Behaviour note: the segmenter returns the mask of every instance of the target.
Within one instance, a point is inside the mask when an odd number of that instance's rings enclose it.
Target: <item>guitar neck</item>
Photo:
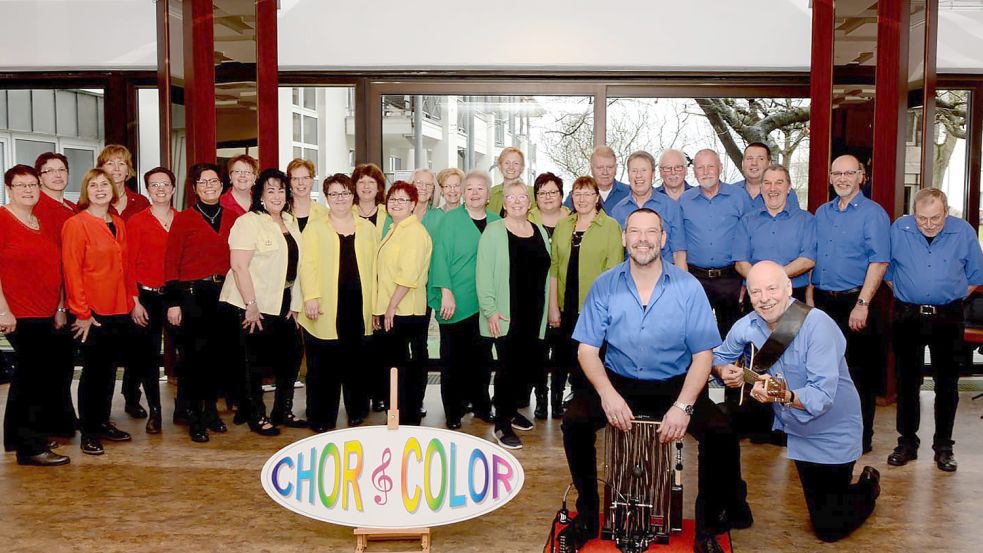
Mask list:
[[[745,383],[753,385],[757,381],[761,375],[753,370],[748,368],[743,368],[743,378]]]

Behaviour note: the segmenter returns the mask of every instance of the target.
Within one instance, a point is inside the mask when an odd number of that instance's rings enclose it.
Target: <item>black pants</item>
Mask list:
[[[490,377],[491,349],[491,341],[479,334],[479,313],[458,322],[440,325],[441,388],[441,397],[446,419],[449,422],[461,420],[463,413],[464,404],[470,402],[475,413],[482,414],[491,412],[490,398],[488,390]]]
[[[702,286],[713,309],[719,332],[721,337],[725,337],[733,325],[742,315],[740,303],[740,292],[742,284],[742,278],[731,268],[726,268],[721,270],[732,272],[734,276],[723,276],[715,278],[710,278],[705,275],[705,271],[691,271]]]
[[[854,462],[831,465],[796,460],[795,463],[799,476],[813,528],[818,538],[826,542],[833,542],[844,538],[865,522],[875,508],[874,485],[872,481],[868,481],[851,484]]]
[[[494,379],[495,429],[508,427],[517,411],[520,395],[526,393],[527,385],[541,369],[543,341],[539,339],[536,329],[522,329],[513,325],[505,336],[495,339],[494,342],[498,357],[498,365]]]
[[[957,360],[963,341],[964,324],[961,301],[939,308],[938,315],[920,315],[896,300],[893,315],[893,340],[896,363],[896,374],[898,397],[896,422],[900,445],[915,449],[921,444],[917,434],[920,423],[920,388],[923,381],[923,371],[924,347],[929,347],[935,386],[935,432],[932,445],[935,450],[951,450],[953,445],[952,432],[959,399],[957,386],[959,377]]]
[[[219,377],[224,368],[241,356],[237,342],[233,337],[237,335],[237,321],[234,310],[228,304],[220,303],[218,299],[222,283],[197,281],[193,283],[183,283],[184,289],[181,304],[182,320],[177,337],[181,345],[181,372],[179,378],[179,397],[187,402],[190,432],[194,432],[206,425],[216,416],[215,407]]]
[[[426,364],[426,353],[425,340],[421,341],[421,336],[425,336],[429,321],[425,315],[411,315],[407,316],[395,316],[392,329],[388,332],[379,333],[376,344],[382,359],[382,366],[385,371],[385,389],[389,391],[390,381],[389,369],[396,366],[398,370],[398,406],[400,417],[400,424],[419,425],[421,420],[420,411],[422,404],[421,387],[425,386]]]
[[[868,307],[867,327],[859,331],[852,331],[849,327],[849,319],[859,296],[859,291],[848,294],[832,294],[816,288],[814,294],[815,306],[825,312],[836,322],[847,341],[846,358],[850,374],[860,397],[863,426],[863,444],[865,450],[870,448],[873,434],[873,426],[876,404],[875,399],[882,365],[878,363],[880,356],[879,348],[874,345],[879,327],[875,310]]]
[[[708,391],[704,388],[697,400],[687,431],[699,442],[698,457],[698,489],[696,501],[696,532],[718,533],[726,530],[726,511],[743,509],[746,499],[746,485],[741,477],[741,463],[739,445],[726,417],[709,398]],[[597,491],[596,432],[608,423],[596,391],[592,388],[577,393],[565,413],[562,425],[564,447],[573,482],[578,492],[577,510],[588,522],[597,520],[599,499]],[[648,381],[625,378],[609,372],[608,377],[636,416],[646,415],[661,419],[676,399],[683,386],[685,374],[664,381]]]
[[[321,340],[304,331],[307,362],[307,373],[306,382],[307,404],[306,415],[311,427],[336,428],[339,409],[339,394],[343,397],[346,412],[349,418],[366,418],[369,409],[365,374],[364,357],[365,347],[361,336],[347,337],[334,340]]]
[[[534,386],[538,404],[546,401],[547,396],[551,395],[554,406],[558,406],[561,401],[569,377],[572,382],[576,380],[579,386],[584,382],[576,357],[577,343],[571,338],[577,319],[577,313],[561,313],[561,324],[559,328],[546,327],[543,349],[543,361],[540,369],[535,375]]]
[[[78,388],[78,404],[81,430],[83,434],[98,434],[101,430],[101,426],[109,422],[113,392],[115,385],[117,366],[123,362],[127,354],[131,323],[129,315],[120,315],[104,316],[93,313],[92,317],[102,326],[91,325],[85,342],[80,344],[83,360],[83,365]]]
[[[19,318],[14,331],[6,335],[16,354],[16,369],[13,373],[8,391],[3,428],[4,450],[15,451],[22,456],[31,456],[39,454],[47,449],[46,409],[52,404],[48,399],[56,391],[53,385],[52,373],[55,356],[51,346],[52,337],[54,333],[52,318]]]
[[[242,376],[246,379],[238,387],[247,389],[245,397],[239,400],[240,409],[245,411],[247,419],[256,420],[267,415],[263,399],[262,382],[263,368],[268,367],[272,372],[276,386],[273,406],[269,417],[276,423],[282,421],[284,416],[292,412],[295,382],[299,373],[299,367],[303,350],[300,332],[295,322],[284,315],[263,314],[262,330],[257,328],[251,333],[244,329],[241,330],[246,354],[246,370]],[[246,311],[238,310],[240,325]]]
[[[161,349],[166,312],[162,294],[140,289],[139,294],[140,302],[147,312],[148,318],[147,326],[143,327],[134,324],[129,359],[125,368],[122,386],[123,395],[129,405],[138,403],[141,396],[141,385],[146,394],[149,409],[159,411],[161,407],[159,385],[161,361]]]
[[[73,437],[79,424],[71,389],[74,378],[75,358],[77,344],[73,337],[71,326],[75,319],[73,315],[69,314],[67,324],[62,328],[51,332],[50,339],[46,344],[48,359],[48,372],[49,378],[47,386],[49,391],[44,397],[45,406],[42,413],[44,420],[43,426],[48,434],[66,437]]]

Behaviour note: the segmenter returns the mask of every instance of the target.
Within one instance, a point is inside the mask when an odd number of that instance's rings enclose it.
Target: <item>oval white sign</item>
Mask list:
[[[501,507],[517,495],[524,481],[524,472],[515,457],[498,445],[468,434],[435,428],[404,426],[392,431],[385,426],[369,426],[345,429],[311,436],[283,448],[267,461],[261,473],[261,482],[268,495],[287,509],[311,518],[346,526],[376,528],[432,527],[471,519]]]

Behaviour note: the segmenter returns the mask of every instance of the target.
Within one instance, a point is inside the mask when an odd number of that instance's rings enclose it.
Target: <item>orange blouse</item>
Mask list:
[[[130,313],[134,305],[132,297],[137,295],[134,279],[130,278],[127,257],[126,225],[119,216],[110,215],[117,231],[115,238],[104,220],[82,211],[65,222],[62,232],[62,258],[66,292],[66,305],[80,319],[89,319],[93,312],[100,315],[117,315]]]

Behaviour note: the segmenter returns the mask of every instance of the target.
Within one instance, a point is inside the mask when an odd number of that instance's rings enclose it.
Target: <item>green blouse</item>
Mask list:
[[[596,215],[584,233],[580,246],[578,276],[578,314],[582,308],[585,298],[594,280],[604,272],[624,262],[624,251],[622,243],[622,231],[618,222],[600,210]],[[558,279],[558,294],[559,308],[563,310],[568,267],[572,246],[572,238],[577,222],[577,216],[575,212],[558,221],[552,240],[552,258],[550,276]]]
[[[478,301],[475,284],[478,246],[482,234],[475,225],[468,211],[463,205],[446,213],[441,221],[440,232],[434,237],[434,241],[428,286],[428,305],[434,310],[436,319],[439,324],[457,323],[473,315],[478,312]],[[442,288],[448,288],[454,296],[456,305],[454,314],[450,320],[443,320],[439,314],[442,298]],[[486,210],[487,224],[501,219],[498,215]]]

